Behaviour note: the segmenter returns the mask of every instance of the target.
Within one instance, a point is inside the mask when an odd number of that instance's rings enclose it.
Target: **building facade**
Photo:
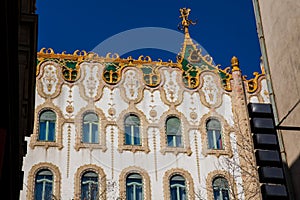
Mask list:
[[[255,73],[254,78],[248,80],[242,75],[237,57],[231,58],[231,66],[223,70],[214,64],[211,56],[201,54],[201,50],[195,45],[190,37],[188,29],[192,21],[188,19],[189,9],[183,8],[181,12],[184,40],[182,48],[177,57],[177,62],[152,61],[150,57],[129,58],[121,58],[116,54],[101,57],[94,53],[76,51],[72,54],[56,53],[51,49],[42,49],[38,54],[38,61],[36,77],[36,98],[34,130],[31,136],[27,138],[28,144],[28,152],[23,165],[25,186],[21,192],[21,199],[137,199],[238,199],[261,198],[247,108],[249,102],[269,103],[269,95],[264,73]]]
[[[300,84],[297,80],[300,73],[300,62],[299,58],[300,54],[299,44],[300,36],[300,4],[298,0],[282,1],[271,0],[269,1],[253,0],[254,9],[256,16],[258,34],[260,41],[261,50],[268,80],[271,100],[275,114],[276,125],[278,126],[278,134],[281,139],[281,148],[283,161],[286,166],[289,175],[289,190],[294,199],[300,199],[300,147],[299,149],[300,141]]]

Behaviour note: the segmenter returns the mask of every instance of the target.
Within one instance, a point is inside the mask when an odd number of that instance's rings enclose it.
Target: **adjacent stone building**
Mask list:
[[[257,0],[253,0],[253,3],[256,16],[257,26],[263,60],[267,74],[271,100],[275,114],[275,120],[278,127],[278,133],[281,144],[282,157],[290,176],[288,181],[290,193],[294,193],[294,199],[300,199],[300,147],[300,82],[297,80],[300,74],[300,50],[299,46],[300,36],[300,2],[297,0],[281,1],[271,0],[265,1]]]

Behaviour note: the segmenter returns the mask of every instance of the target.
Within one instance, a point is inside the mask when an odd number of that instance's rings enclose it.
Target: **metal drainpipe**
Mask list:
[[[276,126],[277,126],[279,122],[277,109],[274,92],[273,91],[272,81],[269,66],[265,41],[260,12],[260,8],[258,0],[252,0],[253,4],[255,17],[256,21],[257,30],[260,46],[262,56],[262,60],[264,65],[266,77],[267,87],[268,87],[270,100],[272,107],[274,115],[274,118]],[[286,154],[285,151],[283,141],[281,130],[278,130],[277,133],[280,150],[282,160],[284,164],[283,168],[286,177],[287,187],[288,192],[290,200],[294,200],[293,191],[291,181],[287,164]]]

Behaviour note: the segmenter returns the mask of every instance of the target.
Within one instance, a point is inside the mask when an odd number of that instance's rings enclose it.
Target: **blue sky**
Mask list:
[[[190,36],[212,56],[216,64],[220,64],[222,69],[229,66],[231,57],[235,55],[239,58],[242,72],[250,78],[255,70],[260,72],[259,64],[260,52],[253,10],[252,1],[248,0],[239,1],[235,0],[211,0],[207,1],[197,0],[131,0],[125,1],[118,0],[112,1],[88,0],[84,1],[76,0],[37,0],[36,11],[39,16],[38,35],[38,49],[43,47],[52,48],[58,53],[65,51],[72,54],[77,49],[82,50],[91,51],[100,43],[122,32],[138,28],[153,27],[169,30],[178,31],[177,26],[180,21],[179,15],[180,15],[179,9],[183,7],[187,7],[191,8],[190,19],[197,21],[197,25],[190,27]],[[154,59],[161,58],[165,61],[169,59],[175,60],[176,55],[165,50],[144,48],[131,52],[125,53],[124,57],[131,55],[136,58],[140,55],[148,55]],[[139,39],[148,40],[154,35],[148,32],[148,34],[140,34]],[[124,41],[119,44],[125,46],[127,42],[135,43],[124,37]],[[173,40],[179,47],[183,41]],[[168,39],[172,41],[172,37],[163,39]]]

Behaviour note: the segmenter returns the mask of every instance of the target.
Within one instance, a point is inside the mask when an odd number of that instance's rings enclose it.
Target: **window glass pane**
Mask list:
[[[182,147],[181,136],[182,135],[177,135],[176,138],[176,146],[178,147]]]
[[[186,200],[187,198],[186,191],[185,180],[182,176],[178,175],[174,175],[170,180],[170,191],[171,199],[178,200]]]
[[[142,200],[143,198],[143,189],[142,178],[139,174],[133,173],[135,174],[129,174],[127,178],[126,179],[126,194],[127,200]]]
[[[132,115],[127,116],[125,120],[125,124],[127,125],[140,126],[140,122],[139,118],[135,115],[131,114]]]
[[[43,111],[40,116],[40,121],[56,121],[56,115],[53,111],[47,110],[45,111]]]
[[[218,177],[214,179],[213,183],[213,187],[214,199],[217,200],[229,200],[229,188],[228,183],[226,179],[222,177]]]
[[[166,129],[167,135],[181,135],[181,127],[180,120],[176,117],[169,117],[166,122]]]
[[[209,121],[208,119],[206,130],[207,128],[207,132],[208,148],[211,149],[223,149],[223,144],[221,132],[221,125],[219,121],[215,119],[210,119]]]
[[[92,143],[98,143],[99,142],[98,137],[98,125],[97,124],[93,124],[92,127]]]
[[[174,145],[175,143],[175,137],[172,135],[167,135],[167,138],[168,146],[172,146],[170,147],[176,146]]]
[[[98,194],[98,176],[96,173],[92,172],[87,172],[82,176],[81,183],[81,199],[84,200],[88,199],[89,200],[95,200],[99,199]]]
[[[40,122],[39,125],[39,139],[40,141],[44,141],[46,138],[46,122]]]
[[[48,141],[55,141],[55,122],[49,122],[48,137]]]
[[[131,126],[125,126],[125,144],[129,145],[133,144],[133,141],[131,141]]]
[[[53,111],[47,110],[45,111],[44,111],[40,114],[39,123],[39,140],[42,141],[55,141],[55,131],[56,115]]]
[[[89,124],[83,124],[83,129],[82,142],[87,143],[89,142]]]
[[[220,131],[215,131],[216,137],[216,148],[219,149],[223,149],[222,139]]]
[[[136,145],[140,145],[141,143],[140,142],[140,138],[139,127],[134,127],[134,144]]]
[[[208,148],[211,149],[215,149],[214,139],[214,135],[213,131],[209,130],[207,131],[208,143]]]
[[[94,113],[89,113],[85,114],[84,118],[84,122],[91,122],[98,123],[98,116]]]
[[[130,114],[132,115],[127,116],[124,122],[125,132],[125,144],[130,145],[139,145],[141,144],[140,131],[140,121],[138,117],[134,115]]]
[[[83,119],[83,123],[82,127],[83,129],[82,138],[82,142],[87,143],[98,143],[98,124],[99,126],[98,116],[94,113],[88,113],[84,115]]]
[[[208,119],[207,125],[207,129],[210,130],[221,130],[221,125],[219,121],[215,119],[210,119],[209,121]]]
[[[50,200],[52,199],[53,185],[53,176],[50,170],[42,170],[38,172],[35,179],[35,195],[34,193],[35,200]]]

